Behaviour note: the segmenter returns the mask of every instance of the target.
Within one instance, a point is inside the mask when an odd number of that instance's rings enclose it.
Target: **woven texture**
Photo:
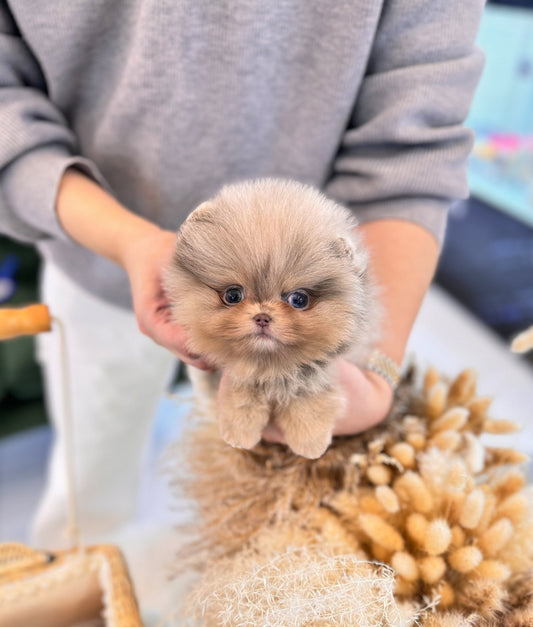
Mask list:
[[[118,548],[110,545],[101,545],[90,547],[82,551],[76,550],[63,551],[51,553],[35,550],[17,543],[0,544],[0,611],[12,607],[18,603],[39,598],[39,594],[67,585],[77,578],[82,578],[92,573],[96,573],[100,585],[103,610],[102,614],[106,627],[141,627],[142,625],[136,600],[125,562]]]

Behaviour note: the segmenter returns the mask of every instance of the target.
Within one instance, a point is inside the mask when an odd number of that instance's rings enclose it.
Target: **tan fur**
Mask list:
[[[309,458],[319,457],[327,449],[333,424],[342,410],[342,398],[331,369],[333,358],[348,353],[353,361],[363,362],[376,338],[377,312],[373,288],[367,272],[367,253],[354,232],[355,222],[350,213],[312,188],[290,181],[264,179],[224,187],[216,197],[197,208],[179,230],[172,266],[166,271],[165,288],[171,302],[174,320],[188,330],[190,351],[205,356],[230,375],[231,385],[224,403],[218,409],[219,426],[223,438],[235,447],[251,448],[259,442],[263,430],[271,419],[281,427],[292,450]],[[303,289],[310,297],[309,307],[300,311],[288,303],[286,294]],[[222,299],[225,289],[237,285],[244,290],[244,300],[228,306]],[[270,320],[266,328],[260,329],[253,318],[265,314]]]

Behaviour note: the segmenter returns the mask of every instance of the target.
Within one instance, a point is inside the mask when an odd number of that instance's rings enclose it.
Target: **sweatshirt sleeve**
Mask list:
[[[484,0],[386,0],[368,61],[366,74],[326,186],[326,192],[353,209],[361,223],[378,219],[397,218],[416,222],[431,232],[441,244],[444,236],[448,208],[452,202],[468,196],[466,164],[473,142],[473,133],[463,126],[483,67],[483,55],[475,46],[475,40],[484,5]]]
[[[65,170],[71,166],[77,167],[96,180],[103,184],[102,178],[94,164],[76,155],[76,140],[63,115],[48,98],[45,79],[37,61],[21,36],[5,2],[0,2],[0,232],[22,241],[31,242],[49,238],[68,238],[58,222],[55,211],[55,201],[59,182]]]

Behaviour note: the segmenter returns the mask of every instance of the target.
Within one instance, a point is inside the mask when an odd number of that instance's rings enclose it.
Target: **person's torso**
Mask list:
[[[327,178],[352,111],[365,69],[383,3],[353,0],[328,3],[317,0],[282,0],[272,3],[255,0],[56,0],[39,11],[32,0],[16,0],[9,4],[21,32],[42,68],[50,100],[60,109],[79,140],[79,153],[95,162],[119,200],[134,211],[170,229],[176,229],[191,210],[229,181],[269,176],[288,177],[321,187]]]

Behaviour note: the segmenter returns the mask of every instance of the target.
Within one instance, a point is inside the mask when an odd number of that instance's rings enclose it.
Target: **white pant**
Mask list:
[[[67,360],[73,421],[73,454],[80,527],[85,542],[100,542],[103,536],[133,519],[136,511],[139,482],[145,448],[158,400],[168,383],[176,363],[175,357],[139,332],[133,314],[108,304],[83,291],[52,264],[46,263],[42,286],[42,301],[48,305],[53,316],[62,322],[66,331]],[[62,403],[62,380],[59,336],[57,330],[38,337],[38,354],[44,369],[48,410],[55,429],[55,437],[48,473],[47,483],[34,523],[32,541],[34,545],[49,548],[61,548],[68,544],[65,532],[67,521],[67,486],[64,455],[65,437]]]

